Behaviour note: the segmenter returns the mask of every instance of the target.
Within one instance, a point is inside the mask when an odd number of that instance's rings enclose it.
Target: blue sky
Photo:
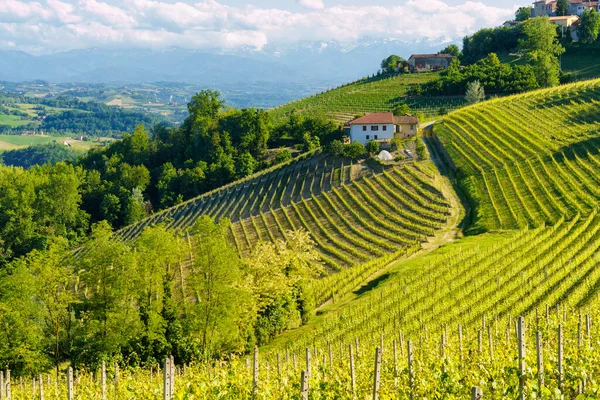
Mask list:
[[[130,47],[157,48],[180,47],[198,49],[210,48],[233,49],[241,46],[259,48],[272,44],[291,44],[308,41],[335,41],[351,44],[364,39],[398,39],[406,41],[455,41],[483,27],[497,26],[514,15],[516,8],[524,3],[495,0],[375,0],[371,1],[343,0],[253,0],[249,2],[235,0],[0,0],[0,49],[13,49],[38,54],[93,47]]]

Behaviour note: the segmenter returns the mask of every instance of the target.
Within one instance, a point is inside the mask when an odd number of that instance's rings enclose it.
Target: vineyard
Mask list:
[[[592,80],[556,88],[543,90],[490,101],[454,112],[434,127],[435,131],[462,175],[464,184],[480,206],[478,213],[481,218],[479,222],[486,230],[502,228],[506,229],[555,223],[563,216],[570,220],[578,213],[586,215],[596,208],[599,200],[600,142],[598,135],[600,124],[598,109],[600,98],[600,80]]]
[[[397,258],[411,249],[416,249],[448,220],[449,206],[440,189],[440,178],[431,167],[420,163],[391,168],[372,168],[364,163],[353,163],[344,159],[334,159],[321,154],[295,161],[283,167],[197,198],[157,214],[152,217],[118,232],[119,236],[125,240],[133,240],[148,225],[163,223],[169,228],[184,232],[202,215],[208,215],[218,220],[227,216],[232,222],[231,239],[242,256],[248,256],[258,241],[273,241],[284,239],[287,231],[301,229],[309,231],[321,253],[321,258],[331,271],[340,271],[348,267],[366,263],[370,260],[392,255]]]
[[[436,78],[437,73],[423,73],[421,74],[409,74],[382,78],[378,77],[360,80],[323,93],[295,101],[271,110],[272,116],[276,119],[287,117],[292,111],[313,116],[317,115],[328,118],[340,123],[346,123],[357,115],[372,112],[391,112],[399,105],[406,103],[413,112],[420,112],[431,118],[437,114],[442,107],[448,111],[462,107],[465,103],[463,97],[425,97],[408,95],[420,85]]]
[[[381,399],[438,397],[451,398],[469,398],[473,387],[479,387],[488,398],[572,398],[580,394],[593,399],[599,395],[600,329],[598,308],[600,228],[600,217],[594,212],[586,217],[576,216],[570,221],[560,220],[554,226],[520,230],[510,233],[481,235],[453,243],[427,255],[403,263],[390,270],[377,288],[356,295],[342,306],[332,305],[323,308],[309,325],[285,335],[268,347],[248,356],[166,370],[118,372],[116,368],[110,369],[108,384],[102,385],[99,371],[80,371],[71,386],[78,399],[99,399],[103,385],[110,398],[254,398],[267,399],[326,398],[377,398]],[[41,380],[46,388],[46,399],[67,398],[68,380],[62,375],[59,381],[45,376],[24,384],[12,381],[12,399],[35,398]],[[164,395],[165,388],[174,392],[174,397]],[[169,373],[167,386],[162,371]]]

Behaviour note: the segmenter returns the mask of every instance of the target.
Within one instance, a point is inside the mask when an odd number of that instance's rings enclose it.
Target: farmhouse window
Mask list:
[[[371,131],[377,131],[379,130],[379,126],[375,125],[374,125],[372,126],[371,127]]]
[[[382,128],[383,131],[387,131],[387,127],[385,124]]]
[[[415,127],[414,123],[413,125],[412,123],[410,127],[411,131],[414,131]]]
[[[369,140],[370,139],[370,135],[366,135],[366,139]]]
[[[378,140],[378,135],[374,135],[374,140]]]
[[[365,131],[367,130],[367,127],[366,126],[362,126],[362,130]]]

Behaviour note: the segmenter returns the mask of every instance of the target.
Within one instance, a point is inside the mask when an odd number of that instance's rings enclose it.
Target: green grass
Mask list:
[[[30,146],[50,143],[55,142],[61,144],[66,141],[69,142],[74,149],[83,150],[88,150],[93,147],[98,146],[103,141],[109,141],[114,139],[106,138],[100,138],[96,141],[81,141],[73,140],[73,137],[41,136],[37,135],[33,136],[17,135],[0,135],[0,150],[4,151],[27,147]]]
[[[400,103],[407,103],[413,112],[421,112],[429,116],[436,115],[441,107],[451,110],[464,105],[463,97],[420,97],[410,96],[411,90],[438,77],[438,73],[423,73],[421,74],[407,74],[390,77],[377,77],[354,82],[326,92],[292,102],[274,109],[270,111],[274,119],[286,118],[292,111],[306,115],[325,117],[341,123],[344,123],[352,119],[357,115],[372,112],[386,112],[393,111]]]
[[[19,127],[30,123],[33,121],[27,120],[23,120],[23,118],[19,116],[7,115],[0,114],[0,125],[7,125],[13,128]]]

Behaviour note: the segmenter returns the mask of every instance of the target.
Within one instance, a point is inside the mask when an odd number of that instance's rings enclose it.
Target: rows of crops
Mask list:
[[[572,221],[560,220],[555,226],[521,230],[508,234],[483,235],[459,242],[398,266],[379,285],[341,307],[326,308],[309,325],[287,334],[266,349],[261,349],[256,359],[251,355],[187,367],[176,377],[175,398],[284,398],[299,398],[302,388],[300,371],[306,371],[309,398],[372,398],[376,381],[379,399],[439,397],[444,398],[468,398],[472,387],[480,387],[487,398],[516,398],[522,389],[525,398],[574,398],[580,393],[595,399],[600,393],[598,377],[600,372],[600,318],[598,292],[600,285],[599,251],[600,247],[600,216],[593,212],[587,217],[576,216]],[[109,398],[163,398],[163,381],[156,369],[151,379],[150,371],[122,371],[117,383],[109,382]],[[81,399],[99,398],[101,387],[98,376],[81,371],[75,391]],[[13,399],[32,398],[32,383],[21,386],[13,382]],[[46,398],[64,398],[66,382],[63,376],[57,388],[52,380]],[[521,332],[518,327],[519,315],[524,315]],[[380,379],[374,378],[377,369]]]
[[[289,103],[271,110],[272,115],[275,119],[287,117],[293,111],[303,114],[318,115],[329,118],[341,123],[347,122],[359,114],[374,112],[388,112],[393,110],[402,103],[407,103],[413,112],[421,112],[428,116],[436,116],[442,107],[449,111],[464,106],[464,99],[460,97],[429,97],[409,96],[408,94],[420,85],[436,78],[437,73],[424,73],[422,74],[410,74],[384,78],[376,78],[358,81],[332,90]]]
[[[125,240],[134,239],[146,226],[164,222],[167,227],[182,231],[191,226],[200,215],[208,215],[218,219],[225,217],[232,219],[231,238],[241,255],[248,255],[259,241],[274,241],[285,238],[288,231],[302,229],[309,231],[322,254],[323,260],[330,270],[337,271],[391,254],[402,255],[410,248],[416,248],[445,223],[448,217],[449,207],[440,190],[435,174],[424,166],[410,165],[376,172],[365,165],[354,165],[345,159],[334,159],[320,155],[290,165],[252,180],[182,204],[120,231],[119,235]]]
[[[435,126],[435,130],[456,165],[463,174],[471,177],[467,183],[482,209],[480,213],[484,219],[483,225],[488,229],[536,226],[545,223],[554,223],[563,216],[571,218],[577,213],[587,214],[597,206],[599,197],[600,141],[597,135],[600,128],[600,116],[597,111],[600,101],[600,79],[490,101],[452,113],[442,123]]]

